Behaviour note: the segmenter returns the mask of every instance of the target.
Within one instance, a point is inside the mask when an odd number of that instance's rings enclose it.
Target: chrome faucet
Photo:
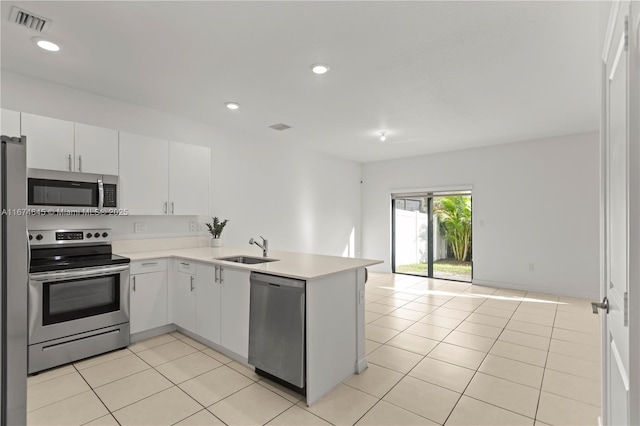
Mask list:
[[[249,243],[250,244],[254,244],[263,249],[263,257],[268,257],[268,240],[261,236],[260,237],[263,241],[262,245],[256,241],[252,238],[250,238]]]

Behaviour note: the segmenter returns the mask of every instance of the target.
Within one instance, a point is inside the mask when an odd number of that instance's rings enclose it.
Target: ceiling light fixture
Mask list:
[[[48,51],[53,52],[57,52],[61,50],[61,46],[48,40],[46,40],[40,37],[35,37],[31,39],[41,48]]]
[[[226,102],[225,105],[228,109],[232,110],[236,110],[239,109],[240,106],[241,105],[236,102]]]
[[[313,73],[320,75],[327,73],[330,69],[328,65],[324,64],[315,64],[311,66],[311,69]]]
[[[380,141],[383,142],[387,139],[386,138],[387,132],[386,131],[382,131],[380,132],[379,133],[380,137]]]

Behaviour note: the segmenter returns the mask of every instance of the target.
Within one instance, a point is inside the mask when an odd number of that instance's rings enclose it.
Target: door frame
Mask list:
[[[435,197],[451,195],[466,195],[470,196],[471,206],[471,247],[473,247],[473,188],[470,184],[469,186],[444,187],[425,189],[400,189],[391,191],[389,200],[390,212],[390,242],[391,248],[390,253],[391,257],[390,261],[392,273],[396,273],[396,226],[395,203],[396,199],[423,198],[427,198],[427,213],[430,219],[428,223],[428,235],[427,244],[428,248],[427,259],[427,275],[414,274],[408,273],[400,273],[405,275],[468,283],[473,285],[473,271],[474,267],[473,256],[473,251],[471,251],[471,277],[469,281],[458,280],[433,276],[433,235],[435,231],[433,225],[433,200]],[[458,192],[468,192],[468,194],[455,194]]]

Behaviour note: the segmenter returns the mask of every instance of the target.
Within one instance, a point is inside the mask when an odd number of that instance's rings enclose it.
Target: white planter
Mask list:
[[[220,238],[212,238],[211,241],[211,247],[221,247],[222,245],[222,239]]]

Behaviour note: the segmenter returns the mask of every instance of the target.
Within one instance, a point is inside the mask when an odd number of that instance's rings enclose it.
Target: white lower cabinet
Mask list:
[[[221,345],[226,348],[245,358],[248,358],[249,326],[250,286],[250,271],[231,269],[222,266],[220,274],[222,282],[221,287]]]
[[[217,273],[214,265],[196,264],[196,307],[195,311],[196,315],[196,333],[206,339],[216,344],[220,344],[220,339],[221,323],[220,312],[221,290],[220,285],[216,280]]]
[[[224,267],[188,261],[178,260],[176,264],[176,271],[174,283],[174,320],[176,325],[234,352],[244,358],[248,358],[250,277],[249,271],[231,269]]]
[[[150,260],[138,262],[132,262],[131,266],[130,285],[130,332],[131,334],[140,332],[163,326],[168,324],[168,288],[166,266],[166,260]]]
[[[179,271],[177,281],[175,284],[176,287],[175,292],[177,299],[175,304],[176,308],[175,323],[179,326],[191,332],[196,333],[196,278],[195,273],[190,273]]]

